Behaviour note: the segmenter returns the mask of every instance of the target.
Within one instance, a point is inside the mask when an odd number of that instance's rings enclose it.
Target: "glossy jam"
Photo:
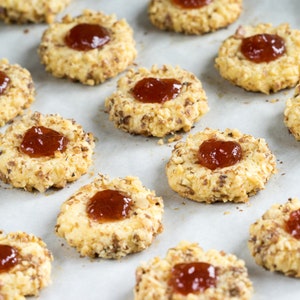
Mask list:
[[[0,71],[0,95],[4,93],[9,83],[10,79],[6,74],[5,72]]]
[[[289,219],[286,222],[286,231],[291,234],[295,238],[300,240],[300,209],[299,209],[290,213]]]
[[[19,262],[19,256],[18,252],[15,248],[8,245],[0,245],[0,273],[3,272],[7,272]]]
[[[208,288],[215,287],[217,282],[217,273],[215,267],[207,263],[203,262],[193,262],[189,263],[185,263],[177,264],[172,268],[171,275],[169,282],[169,286],[171,286],[174,292],[184,295],[191,293],[197,294],[203,292]]]
[[[178,6],[184,9],[193,9],[200,8],[209,4],[214,0],[172,0],[173,3]]]
[[[99,222],[110,222],[119,221],[127,218],[132,205],[132,201],[129,197],[116,190],[112,190],[108,189],[101,191],[97,192],[89,201],[87,207],[87,213],[90,218]]]
[[[234,165],[242,158],[242,150],[240,144],[236,142],[232,141],[226,141],[214,139],[210,139],[203,142],[200,146],[198,152],[198,163],[207,168],[214,170],[218,168],[222,168]]]
[[[141,102],[146,103],[163,103],[167,101],[171,100],[177,97],[181,90],[182,85],[178,80],[170,78],[158,78],[148,77],[150,78],[145,78],[137,82],[133,89],[132,88],[132,93],[135,99]]]
[[[34,126],[25,132],[22,142],[20,146],[20,150],[31,157],[36,157],[53,156],[56,151],[64,152],[68,143],[68,139],[64,136],[58,132],[49,128],[42,126]]]
[[[87,51],[95,49],[100,48],[110,41],[110,36],[108,30],[101,26],[96,24],[91,24],[83,23],[75,26],[71,29],[65,37],[65,42],[68,47],[80,51]]]
[[[259,63],[268,62],[275,60],[283,55],[286,51],[285,45],[285,41],[280,36],[271,34],[258,34],[243,39],[241,46],[241,51],[246,58],[251,61],[255,63]]]

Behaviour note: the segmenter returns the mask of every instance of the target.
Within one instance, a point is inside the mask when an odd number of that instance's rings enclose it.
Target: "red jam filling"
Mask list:
[[[295,238],[300,240],[300,209],[299,209],[290,213],[289,219],[286,222],[286,231],[291,234]]]
[[[101,26],[96,24],[91,24],[83,23],[75,26],[69,31],[65,37],[65,42],[68,47],[75,50],[82,51],[87,51],[103,47],[107,43],[110,41],[110,36],[108,30]]]
[[[279,36],[275,34],[258,34],[243,39],[241,46],[241,51],[244,56],[249,60],[255,63],[259,63],[268,62],[275,60],[283,55],[286,51],[285,43],[284,39]]]
[[[200,8],[209,4],[214,0],[172,0],[173,3],[178,6],[184,9],[193,9]]]
[[[169,78],[156,78],[148,77],[150,78],[145,78],[137,82],[133,89],[132,88],[132,93],[135,99],[141,102],[146,103],[163,103],[177,97],[181,90],[182,85],[178,80]]]
[[[174,292],[186,295],[190,293],[197,294],[205,291],[206,289],[216,287],[217,279],[216,268],[208,263],[202,262],[192,262],[190,263],[183,263],[177,264],[172,268],[171,275],[169,282],[169,286],[171,286]]]
[[[15,248],[8,245],[0,245],[0,273],[2,272],[6,272],[8,271],[17,264],[18,264],[19,260],[19,256],[18,252]]]
[[[0,71],[0,95],[4,93],[10,81],[10,79],[4,72]]]
[[[226,141],[214,139],[208,139],[201,144],[198,151],[198,163],[207,168],[214,170],[218,168],[222,168],[234,165],[242,158],[242,149],[239,143],[232,141]]]
[[[58,132],[49,128],[42,126],[34,126],[29,129],[25,133],[22,141],[20,147],[21,152],[26,154],[33,158],[49,156],[53,156],[56,151],[64,152],[68,143],[68,139]]]
[[[113,190],[107,189],[108,190],[103,190],[96,193],[89,201],[87,205],[87,213],[90,218],[96,221],[101,222],[110,222],[119,221],[125,219],[129,217],[129,212],[132,206],[132,202],[131,198],[127,197],[117,190]]]

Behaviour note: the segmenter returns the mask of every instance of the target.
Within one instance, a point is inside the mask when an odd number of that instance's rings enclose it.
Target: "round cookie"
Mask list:
[[[300,139],[300,85],[297,85],[295,92],[293,97],[287,100],[286,105],[284,112],[284,122],[286,126],[293,135],[298,142]]]
[[[17,64],[11,65],[7,59],[1,59],[0,62],[0,126],[4,125],[15,117],[23,112],[23,110],[30,106],[30,104],[34,101],[35,91],[34,84],[31,75],[28,70],[23,68]]]
[[[295,86],[299,80],[300,48],[300,31],[291,29],[288,23],[274,27],[270,24],[259,24],[256,26],[240,26],[235,33],[224,41],[219,49],[218,55],[215,61],[215,66],[219,71],[222,77],[228,80],[234,84],[243,88],[248,91],[261,92],[267,94]],[[285,53],[273,61],[258,63],[253,62],[247,59],[241,52],[241,46],[243,39],[260,34],[264,34],[277,35],[283,39],[285,47]]]
[[[0,6],[1,4],[0,15],[0,19],[4,20],[7,23],[29,23],[27,22],[36,23],[40,23],[44,22],[51,23],[53,22],[57,14],[61,12],[70,2],[72,0],[43,0],[35,1],[31,0],[27,1],[11,0],[2,0]]]
[[[198,244],[182,241],[175,247],[168,250],[165,258],[156,257],[140,266],[136,269],[136,283],[134,291],[134,300],[143,300],[158,299],[162,300],[173,299],[205,300],[206,299],[222,300],[237,299],[242,300],[250,299],[253,291],[252,284],[248,277],[248,273],[243,260],[239,259],[234,255],[212,249],[205,252]],[[170,284],[173,274],[172,270],[176,265],[184,263],[195,263],[206,263],[212,266],[217,276],[215,285],[197,293],[193,293],[183,294],[175,290]],[[206,280],[193,280],[194,286]],[[185,281],[181,277],[179,281]]]
[[[185,142],[183,141],[177,143],[173,149],[171,157],[166,166],[166,172],[169,184],[171,188],[183,197],[200,202],[212,203],[218,201],[247,202],[250,196],[255,195],[259,190],[263,189],[265,184],[276,170],[276,160],[269,148],[265,140],[261,138],[257,139],[250,135],[243,134],[235,129],[227,129],[223,132],[207,128],[204,131],[188,136]],[[219,167],[213,170],[200,164],[198,156],[200,146],[206,141],[213,139],[220,141],[224,141],[237,142],[241,148],[242,156],[240,160],[231,166],[223,167]]]
[[[117,20],[114,15],[106,15],[102,13],[89,10],[85,10],[82,15],[73,18],[69,15],[65,16],[60,23],[52,23],[44,33],[38,51],[41,61],[45,66],[47,71],[52,73],[56,77],[63,77],[89,85],[95,85],[115,76],[126,69],[134,60],[136,56],[135,42],[133,38],[133,32],[131,28],[125,20]],[[74,27],[84,24],[99,26],[107,33],[108,42],[101,47],[96,47],[90,50],[77,50],[68,46],[65,41],[66,37]],[[83,39],[87,44],[89,29],[82,33],[74,35]],[[94,39],[93,37],[92,42],[100,40],[100,38]],[[94,35],[98,37],[98,31]]]
[[[106,176],[100,174],[94,181],[80,189],[67,200],[62,206],[57,219],[56,232],[59,236],[65,238],[70,245],[76,248],[82,256],[97,257],[112,259],[119,259],[131,253],[139,252],[150,246],[157,234],[161,233],[163,229],[162,223],[163,205],[163,201],[161,197],[157,197],[154,192],[149,190],[144,187],[138,178],[134,177],[116,178],[111,180]],[[131,205],[127,215],[117,220],[95,219],[89,215],[90,200],[100,193],[112,190],[123,195],[127,198],[131,199]],[[98,200],[98,204],[105,200],[105,196],[101,196]],[[103,216],[106,217],[106,213],[103,210]]]
[[[68,182],[72,182],[76,180],[87,171],[92,162],[92,157],[94,146],[94,141],[92,133],[85,133],[81,126],[71,119],[64,119],[58,115],[43,115],[36,112],[27,114],[7,128],[6,132],[0,135],[0,179],[9,184],[17,188],[23,188],[29,191],[35,189],[42,192],[51,187],[60,188],[64,187]],[[37,157],[33,157],[26,152],[20,150],[25,139],[26,133],[33,129],[42,127],[54,131],[62,137],[58,143],[60,148],[62,142],[67,142],[64,151],[59,148],[54,153],[50,153]],[[35,146],[40,144],[40,138],[47,138],[41,143],[51,146],[52,144],[48,144],[47,137],[51,143],[51,135],[43,134],[36,136],[31,143],[25,144],[25,149],[31,150],[31,145]]]
[[[49,250],[46,248],[46,244],[39,238],[31,234],[28,234],[24,232],[16,232],[5,235],[0,231],[0,255],[1,259],[0,268],[0,299],[25,299],[25,296],[38,296],[40,290],[48,286],[51,282],[51,262],[53,261],[53,257]]]
[[[250,238],[248,242],[249,249],[257,264],[271,271],[278,271],[288,276],[300,277],[300,252],[299,219],[300,215],[298,211],[297,227],[298,225],[298,238],[295,237],[287,231],[287,222],[289,219],[291,213],[300,210],[300,202],[296,197],[283,204],[273,204],[255,223],[250,226]]]
[[[154,66],[149,70],[145,68],[141,68],[136,71],[132,69],[128,71],[126,75],[120,78],[118,82],[117,89],[111,96],[106,99],[105,106],[109,114],[110,121],[113,121],[116,127],[130,133],[151,136],[162,137],[168,134],[181,130],[186,132],[190,130],[196,121],[209,110],[206,95],[201,83],[193,74],[178,67],[164,65],[160,68]],[[145,103],[136,99],[132,92],[138,82],[148,78],[152,78],[160,80],[168,79],[176,79],[181,86],[180,91],[175,98],[164,102]]]
[[[235,21],[240,16],[242,9],[242,0],[231,0],[227,1],[223,0],[213,0],[208,4],[199,8],[187,9],[178,5],[172,0],[151,0],[148,7],[148,12],[149,18],[153,25],[162,30],[168,30],[188,34],[193,34],[198,35],[216,30],[227,26]]]

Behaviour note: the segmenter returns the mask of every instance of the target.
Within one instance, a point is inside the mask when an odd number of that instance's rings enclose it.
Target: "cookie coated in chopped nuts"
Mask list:
[[[10,64],[7,59],[0,59],[0,72],[3,72],[9,79],[6,89],[0,94],[0,126],[4,125],[10,121],[18,115],[23,113],[23,110],[29,107],[34,100],[35,96],[35,90],[33,81],[30,72],[26,69],[17,64]]]
[[[159,69],[155,64],[151,69],[141,68],[137,70],[130,69],[126,75],[120,78],[117,85],[117,90],[105,100],[105,106],[109,114],[110,121],[113,121],[116,127],[133,134],[139,134],[147,136],[164,137],[165,135],[174,133],[179,130],[190,131],[195,122],[199,120],[209,109],[205,92],[199,79],[191,73],[178,67],[173,67],[168,65],[164,65]],[[139,81],[145,78],[151,77],[158,79],[166,78],[170,79],[174,79],[180,82],[182,87],[180,93],[173,99],[160,103],[145,103],[135,99],[132,90]]]
[[[208,299],[221,300],[227,300],[231,299],[240,300],[247,300],[251,298],[253,290],[252,284],[248,277],[248,273],[243,260],[237,258],[235,255],[212,249],[205,252],[198,244],[185,241],[181,241],[177,246],[168,250],[165,258],[156,257],[138,267],[136,271],[136,283],[134,291],[134,300],[151,300],[155,299],[164,300],[172,299],[181,300],[204,300]],[[211,287],[202,292],[195,294],[191,293],[184,295],[177,293],[169,286],[168,282],[170,278],[172,269],[176,264],[185,263],[192,263],[195,262],[204,262],[214,266],[217,271],[217,281],[215,287]]]
[[[42,192],[51,187],[60,188],[64,187],[68,182],[72,182],[76,180],[82,175],[86,173],[92,162],[92,157],[94,146],[94,139],[92,134],[84,132],[83,128],[73,120],[69,119],[65,119],[58,115],[43,115],[38,112],[25,114],[21,119],[16,121],[8,127],[4,134],[0,134],[0,179],[5,182],[17,188],[23,188],[29,191],[35,189]],[[53,156],[31,157],[19,150],[25,133],[34,126],[42,126],[54,130],[58,132],[68,139],[68,143],[64,152],[56,151]]]
[[[99,174],[93,182],[81,188],[64,203],[62,204],[55,229],[58,236],[65,238],[69,245],[76,248],[82,256],[97,257],[112,259],[119,259],[131,253],[139,252],[150,246],[156,236],[163,231],[162,221],[163,209],[163,201],[161,197],[157,197],[154,192],[149,190],[144,187],[138,178],[130,176],[123,178],[115,178],[111,180],[106,176]],[[117,221],[107,222],[109,221],[102,222],[90,218],[87,212],[87,206],[90,199],[98,192],[105,190],[114,190],[123,193],[132,200],[132,205],[129,212],[128,217]]]
[[[267,94],[295,86],[299,80],[300,48],[300,30],[291,29],[289,24],[285,23],[275,27],[268,23],[264,23],[254,26],[241,26],[236,30],[235,34],[229,37],[224,41],[219,49],[218,55],[214,62],[222,77],[228,80],[234,84],[243,88],[248,91],[261,92]],[[272,34],[280,36],[285,41],[286,53],[273,61],[261,63],[255,63],[246,59],[240,50],[242,39],[252,36],[258,34]]]
[[[1,0],[0,7],[0,19],[4,20],[7,23],[42,23],[44,22],[49,23],[53,22],[57,14],[67,7],[71,0],[28,0],[24,1],[14,0]]]
[[[133,38],[133,31],[125,19],[117,20],[115,15],[105,15],[105,13],[88,10],[84,10],[82,15],[73,18],[69,15],[65,16],[62,21],[51,24],[44,32],[38,51],[42,64],[44,64],[47,71],[60,78],[68,78],[74,81],[78,81],[87,85],[95,85],[115,76],[126,69],[134,60],[136,56],[135,42]],[[79,51],[68,47],[65,42],[65,37],[72,28],[79,24],[96,24],[105,28],[109,33],[110,41],[101,47],[86,51]]]
[[[263,216],[250,226],[250,237],[248,243],[250,252],[257,264],[271,271],[278,271],[287,276],[300,277],[300,240],[292,236],[286,229],[286,223],[289,219],[290,213],[300,209],[300,201],[296,198],[288,200],[285,204],[273,204],[263,215]]]
[[[151,0],[148,7],[148,12],[149,18],[153,25],[162,30],[168,30],[188,34],[200,35],[204,33],[216,31],[216,30],[227,26],[235,21],[240,15],[242,11],[242,0],[215,0],[200,8],[188,9],[184,9],[174,3],[173,0]]]
[[[284,122],[286,126],[293,135],[298,142],[300,139],[300,85],[296,85],[298,86],[295,89],[294,96],[291,98],[287,100],[284,112]]]
[[[51,253],[47,248],[45,243],[39,238],[31,234],[19,231],[20,232],[13,232],[6,235],[0,232],[0,247],[3,245],[13,247],[17,252],[18,262],[13,266],[7,270],[0,272],[0,298],[5,300],[16,299],[25,300],[25,296],[38,296],[40,291],[51,283],[51,264],[53,260],[53,257]]]
[[[250,196],[254,195],[260,190],[264,189],[265,184],[276,170],[276,161],[275,157],[270,150],[265,140],[261,138],[256,139],[252,135],[243,134],[236,129],[227,129],[223,132],[214,129],[206,128],[206,129],[193,135],[189,135],[186,140],[178,143],[174,146],[171,157],[166,166],[166,172],[169,184],[171,188],[183,197],[200,202],[212,203],[217,201],[226,202],[247,202]],[[212,170],[201,165],[198,161],[198,155],[199,147],[205,140],[213,139],[225,141],[234,141],[240,144],[242,151],[242,158],[238,162],[231,166]]]

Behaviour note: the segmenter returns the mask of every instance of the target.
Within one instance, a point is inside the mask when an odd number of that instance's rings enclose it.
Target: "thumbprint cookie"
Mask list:
[[[45,243],[39,238],[31,234],[19,231],[20,232],[13,232],[6,235],[2,232],[0,232],[0,299],[25,299],[26,296],[38,296],[40,291],[51,283],[51,264],[53,260],[53,257],[51,253],[47,248]]]
[[[248,243],[249,249],[256,263],[261,266],[271,271],[277,271],[287,276],[296,277],[300,278],[300,201],[296,198],[290,198],[288,201],[282,204],[274,204],[254,223],[250,227],[250,237]]]
[[[87,85],[96,85],[106,80],[115,76],[126,69],[134,60],[136,56],[135,42],[133,38],[133,31],[125,19],[117,20],[116,15],[106,15],[100,12],[85,10],[82,15],[73,18],[67,14],[61,21],[52,24],[44,31],[38,51],[42,63],[48,72],[52,73],[54,77],[64,78],[68,78],[73,81],[77,81]]]
[[[300,31],[290,28],[289,24],[285,23],[275,27],[268,23],[263,23],[256,26],[241,26],[236,30],[235,34],[227,38],[222,44],[219,49],[218,55],[215,61],[215,66],[219,71],[221,76],[236,85],[243,88],[248,91],[259,92],[267,94],[295,86],[299,80],[300,48]]]
[[[0,19],[4,20],[7,23],[52,23],[58,13],[59,13],[68,6],[71,0],[28,0],[24,1],[14,0],[1,0],[0,7]]]
[[[162,30],[167,30],[181,33],[199,35],[210,32],[212,32],[229,25],[238,19],[242,11],[242,0],[164,0],[151,0],[148,6],[148,12],[149,18],[153,25]]]
[[[264,189],[265,184],[276,170],[276,160],[264,139],[260,138],[257,139],[250,135],[244,134],[235,129],[227,129],[223,132],[207,128],[206,129],[193,135],[189,135],[185,141],[181,141],[176,144],[172,152],[171,157],[166,166],[166,172],[169,184],[171,188],[183,197],[196,201],[210,203],[217,202],[247,202],[250,196],[254,195],[260,190]]]
[[[0,179],[9,184],[17,188],[23,188],[29,191],[35,189],[42,193],[50,187],[60,188],[64,187],[68,182],[72,182],[78,179],[81,175],[85,174],[92,162],[92,157],[94,146],[94,139],[92,133],[86,133],[81,126],[71,119],[65,119],[58,115],[43,115],[38,112],[26,114],[19,120],[10,125],[4,133],[0,135]]]
[[[199,120],[209,110],[207,100],[206,94],[199,79],[191,73],[178,67],[173,67],[166,64],[159,69],[155,64],[151,69],[141,68],[137,70],[130,69],[126,75],[120,78],[117,85],[117,90],[110,96],[106,99],[105,104],[110,120],[113,121],[116,127],[133,134],[139,134],[147,136],[163,137],[168,134],[172,134],[180,130],[185,132],[190,131],[195,122]]]
[[[293,97],[287,100],[286,105],[284,112],[284,122],[286,126],[293,135],[298,142],[300,139],[300,85],[297,85]]]
[[[170,299],[191,300],[204,300],[208,299],[221,300],[228,300],[232,299],[241,300],[246,300],[251,299],[253,289],[252,284],[248,277],[248,272],[245,265],[245,262],[234,255],[213,249],[205,251],[196,243],[181,241],[177,246],[168,250],[165,258],[156,257],[137,267],[136,272],[136,284],[134,290],[134,300],[150,300],[155,299],[166,300]]]
[[[26,69],[17,64],[10,64],[7,59],[2,59],[0,62],[0,126],[2,126],[13,119],[18,115],[22,114],[24,110],[29,107],[34,100],[35,94],[35,90],[33,81],[30,72]]]
[[[146,189],[138,178],[130,176],[123,178],[115,178],[111,180],[106,176],[99,174],[93,182],[81,188],[67,200],[62,204],[60,212],[57,219],[56,230],[57,235],[66,239],[69,245],[76,248],[82,256],[97,257],[109,259],[118,259],[132,253],[139,252],[150,246],[154,239],[163,229],[162,223],[163,207],[163,201],[161,197],[157,197],[154,192]]]

